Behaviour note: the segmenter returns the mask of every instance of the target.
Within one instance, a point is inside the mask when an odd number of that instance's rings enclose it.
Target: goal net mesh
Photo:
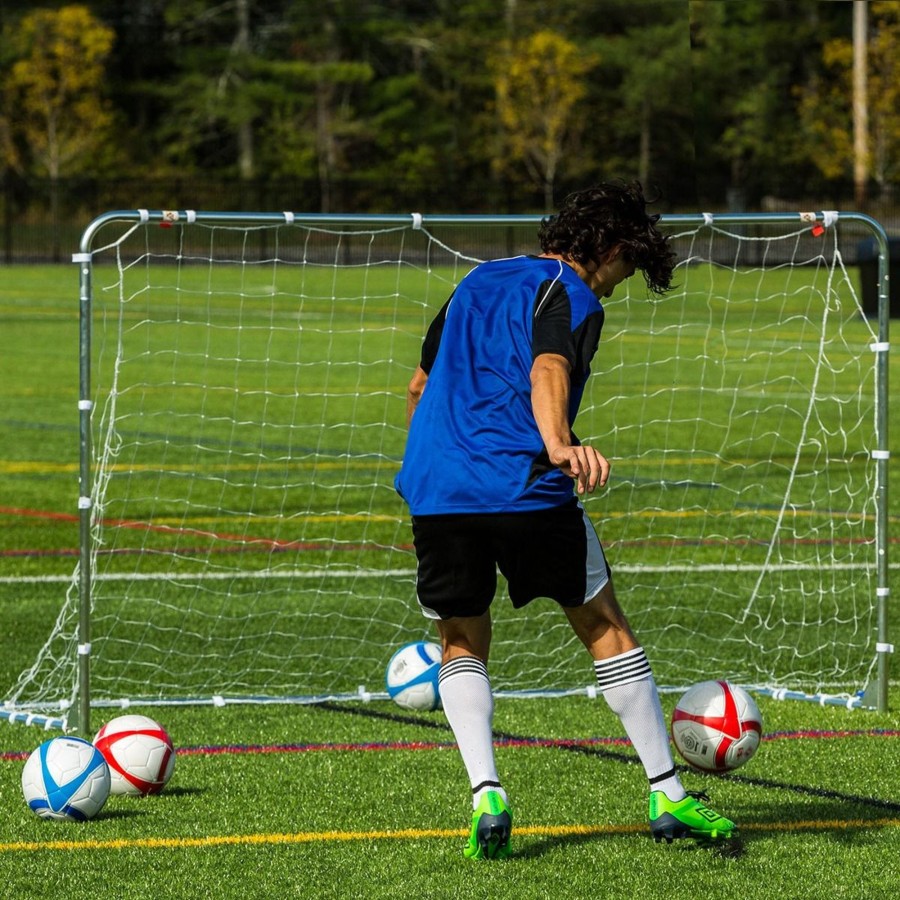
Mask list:
[[[91,702],[312,700],[381,693],[387,659],[403,642],[436,638],[416,605],[414,554],[407,511],[392,487],[405,443],[405,393],[428,323],[464,274],[480,259],[534,251],[538,220],[425,224],[258,222],[234,215],[234,221],[118,222],[104,226],[92,258],[92,366]],[[609,486],[585,501],[610,561],[619,598],[664,688],[722,677],[747,686],[829,693],[855,692],[869,680],[875,657],[875,373],[874,332],[859,306],[857,271],[845,268],[838,224],[818,235],[799,219],[790,224],[727,225],[710,220],[668,228],[680,259],[673,293],[651,300],[639,275],[606,300],[606,325],[575,432],[613,461]],[[591,691],[592,667],[558,609],[546,599],[514,612],[500,579],[490,671],[497,692]],[[76,571],[46,644],[12,691],[8,707],[63,708],[76,696],[80,580]]]

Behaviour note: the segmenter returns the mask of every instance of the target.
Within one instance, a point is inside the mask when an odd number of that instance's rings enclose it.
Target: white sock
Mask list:
[[[440,667],[439,690],[443,708],[455,737],[471,784],[474,809],[485,791],[493,790],[500,794],[506,803],[508,798],[500,783],[495,763],[492,732],[493,698],[490,682],[485,664],[477,657],[466,656],[454,658]]]
[[[644,650],[640,647],[605,660],[595,660],[594,667],[598,684],[608,705],[618,716],[644,768],[652,790],[663,790],[671,801],[677,802],[685,797],[686,793],[675,770],[665,719],[659,700],[657,688]]]

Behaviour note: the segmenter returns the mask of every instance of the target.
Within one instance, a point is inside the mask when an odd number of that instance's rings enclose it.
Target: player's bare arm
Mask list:
[[[407,387],[407,427],[410,422],[423,393],[428,376],[422,368],[418,365]]]
[[[568,420],[568,412],[570,388],[570,364],[563,356],[548,353],[539,355],[534,361],[531,372],[532,404],[534,416],[552,464],[575,479],[578,493],[593,492],[597,486],[606,485],[611,465],[604,456],[592,447],[571,444],[571,431]]]

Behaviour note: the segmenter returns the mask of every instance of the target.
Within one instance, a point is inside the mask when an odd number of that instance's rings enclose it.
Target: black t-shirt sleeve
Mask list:
[[[572,367],[573,371],[588,372],[591,360],[596,352],[604,319],[602,309],[590,315],[573,331],[570,301],[565,285],[557,281],[541,284],[535,299],[532,338],[532,359],[543,353],[552,353],[565,357]]]
[[[426,374],[430,374],[439,348],[448,308],[452,299],[452,295],[447,301],[432,321],[427,331],[423,342],[420,366]]]
[[[565,357],[573,367],[576,361],[576,347],[572,332],[571,311],[569,298],[565,287],[560,281],[547,281],[540,286],[535,298],[533,316],[532,345],[532,359],[544,353],[552,353]]]

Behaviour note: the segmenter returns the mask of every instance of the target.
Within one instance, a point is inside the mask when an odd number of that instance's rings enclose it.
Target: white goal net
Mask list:
[[[387,658],[403,642],[435,637],[415,604],[415,563],[406,509],[392,487],[405,443],[405,391],[428,323],[465,272],[480,259],[535,251],[539,217],[352,217],[137,213],[102,216],[91,228],[89,252],[79,255],[90,289],[91,341],[81,338],[90,380],[90,522],[80,563],[43,650],[9,695],[6,708],[67,709],[79,694],[79,666],[89,659],[91,703],[308,701],[381,694]],[[663,218],[680,258],[673,293],[650,300],[639,275],[606,302],[606,325],[575,432],[614,462],[609,488],[585,502],[613,567],[617,592],[664,688],[720,677],[755,688],[852,697],[872,679],[877,656],[879,436],[878,358],[886,349],[861,307],[858,273],[843,258],[860,234],[801,220],[688,216]],[[591,691],[590,662],[552,602],[542,600],[514,613],[501,590],[494,607],[493,685],[498,692]]]

